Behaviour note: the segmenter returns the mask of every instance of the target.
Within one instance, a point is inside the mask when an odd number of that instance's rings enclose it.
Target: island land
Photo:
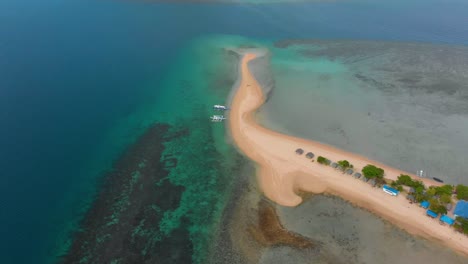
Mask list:
[[[244,53],[240,64],[238,86],[231,103],[231,108],[229,116],[229,130],[235,144],[241,152],[256,163],[258,181],[262,190],[267,197],[278,204],[286,206],[296,206],[301,203],[302,199],[298,192],[327,193],[339,196],[378,215],[402,228],[411,234],[418,235],[441,243],[464,255],[468,255],[468,238],[445,225],[441,225],[439,221],[425,216],[424,209],[410,203],[402,196],[391,196],[381,190],[329,167],[296,154],[296,149],[300,148],[308,152],[313,152],[315,156],[323,156],[335,161],[347,160],[357,168],[362,168],[369,164],[375,165],[385,170],[386,179],[396,180],[401,174],[410,175],[416,179],[415,175],[390,167],[365,157],[348,152],[317,142],[302,139],[272,131],[258,124],[255,114],[258,109],[265,101],[265,97],[261,87],[249,69],[249,62],[261,56],[261,52],[248,50]],[[421,179],[426,186],[440,185],[440,183],[426,179]],[[304,122],[314,122],[305,119]]]

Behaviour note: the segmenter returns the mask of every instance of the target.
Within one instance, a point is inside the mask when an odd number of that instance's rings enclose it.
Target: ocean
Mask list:
[[[72,244],[72,234],[79,229],[79,223],[92,204],[104,175],[110,170],[117,159],[152,123],[163,122],[174,125],[180,122],[195,131],[199,123],[186,121],[209,113],[209,106],[225,99],[234,80],[229,74],[234,68],[225,65],[226,57],[221,51],[223,47],[237,47],[241,45],[259,45],[273,48],[275,41],[290,39],[369,40],[447,44],[464,46],[468,44],[468,19],[464,12],[468,7],[463,1],[399,1],[390,3],[369,1],[255,4],[178,3],[174,4],[145,1],[59,1],[8,0],[0,2],[0,167],[2,171],[0,178],[0,223],[2,263],[54,263]],[[224,143],[223,127],[202,129],[212,132],[217,151],[228,157],[234,155],[231,148]],[[210,194],[218,213],[222,210],[225,194]],[[202,221],[209,222],[216,218],[214,214]],[[229,185],[236,179],[222,178]],[[204,139],[202,135],[193,133],[194,138]],[[183,214],[188,211],[176,210],[174,214]],[[199,192],[203,187],[197,187],[192,192]],[[211,58],[214,49],[219,51]]]

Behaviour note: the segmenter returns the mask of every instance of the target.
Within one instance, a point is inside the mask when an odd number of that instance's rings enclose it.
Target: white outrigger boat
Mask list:
[[[213,108],[214,110],[218,110],[222,111],[229,110],[229,108],[223,105],[214,105]]]
[[[223,115],[214,115],[210,117],[212,122],[222,122],[223,120],[227,120],[226,119]]]

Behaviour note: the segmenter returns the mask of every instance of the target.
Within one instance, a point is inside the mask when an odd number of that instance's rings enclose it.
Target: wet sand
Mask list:
[[[296,206],[302,202],[302,198],[297,194],[298,190],[315,193],[328,193],[340,196],[357,205],[365,208],[397,225],[410,233],[440,242],[463,254],[468,255],[468,238],[447,226],[440,225],[438,220],[427,218],[422,208],[408,203],[403,196],[393,197],[385,193],[381,189],[375,188],[329,167],[321,165],[295,153],[296,148],[303,148],[305,152],[312,151],[316,157],[320,155],[334,161],[346,159],[352,163],[359,170],[367,164],[373,164],[384,169],[386,178],[395,179],[401,174],[414,175],[371,160],[365,157],[341,150],[316,142],[293,137],[272,131],[258,125],[255,118],[255,112],[264,103],[265,98],[260,86],[249,70],[248,63],[260,55],[253,53],[246,53],[241,61],[239,85],[232,102],[229,118],[230,131],[234,142],[243,154],[256,162],[259,185],[266,196],[278,204],[286,206]],[[439,185],[435,182],[423,179],[426,185]]]

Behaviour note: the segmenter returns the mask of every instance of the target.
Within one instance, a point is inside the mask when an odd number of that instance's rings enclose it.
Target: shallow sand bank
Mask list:
[[[272,131],[258,125],[255,119],[255,111],[264,103],[265,99],[260,86],[248,68],[248,64],[258,56],[254,53],[246,53],[241,61],[238,88],[232,101],[229,119],[230,131],[234,141],[240,151],[257,163],[257,174],[259,183],[266,196],[279,204],[287,206],[296,206],[302,202],[301,197],[295,192],[299,190],[316,193],[326,192],[340,196],[383,217],[388,220],[398,225],[410,233],[439,241],[461,253],[468,255],[468,238],[447,226],[440,225],[438,221],[425,216],[424,210],[415,205],[409,204],[403,196],[392,197],[380,190],[331,168],[311,161],[303,156],[295,155],[295,149],[300,148],[328,158],[334,161],[346,159],[359,169],[368,164],[374,164],[384,169],[386,178],[395,179],[401,174],[410,174],[371,160],[362,156],[347,152],[316,142],[293,137]],[[424,179],[425,185],[439,185],[436,182]]]

